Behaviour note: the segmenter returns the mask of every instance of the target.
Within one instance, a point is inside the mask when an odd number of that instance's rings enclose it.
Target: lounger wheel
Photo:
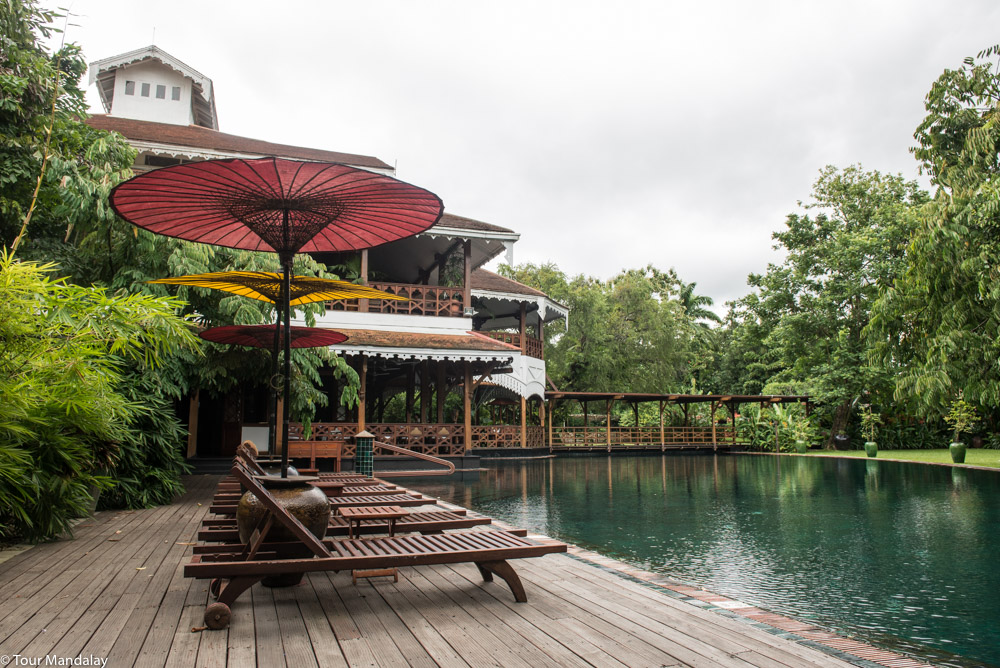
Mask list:
[[[211,629],[224,629],[229,625],[231,617],[231,611],[229,606],[223,603],[215,602],[208,605],[205,610],[204,619],[206,626]]]
[[[222,578],[215,578],[211,580],[209,590],[214,598],[218,599],[221,591],[222,582]]]

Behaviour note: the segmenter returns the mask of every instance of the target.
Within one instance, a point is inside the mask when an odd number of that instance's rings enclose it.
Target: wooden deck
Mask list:
[[[202,519],[207,515],[217,476],[190,476],[187,493],[172,505],[143,511],[103,512],[77,526],[75,539],[36,546],[0,564],[0,656],[43,657],[47,656],[108,658],[107,666],[275,667],[352,666],[848,666],[839,658],[674,596],[571,555],[560,554],[512,562],[525,584],[529,603],[516,604],[503,582],[483,583],[474,564],[400,569],[398,585],[389,578],[360,581],[354,586],[349,572],[310,574],[298,588],[270,589],[257,585],[234,605],[232,627],[224,631],[198,631],[209,595],[207,581],[186,579],[181,574]]]

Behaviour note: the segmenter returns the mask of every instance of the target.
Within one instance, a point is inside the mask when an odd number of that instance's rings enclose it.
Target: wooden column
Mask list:
[[[633,402],[633,409],[634,421],[637,431],[639,427],[639,413],[638,402]]]
[[[466,360],[463,362],[464,368],[464,381],[463,396],[464,418],[464,440],[465,438],[464,452],[468,452],[471,448],[472,444],[471,402],[472,394],[472,372],[470,362]]]
[[[611,450],[611,409],[613,401],[614,400],[610,399],[606,400],[606,429],[607,449],[609,453]]]
[[[538,316],[538,329],[537,333],[541,346],[541,359],[544,359],[544,324],[543,313],[541,309],[539,309]]]
[[[189,405],[188,437],[187,446],[187,457],[190,458],[197,456],[197,439],[198,425],[199,409],[200,389],[195,389],[194,393],[190,396]]]
[[[367,357],[362,356],[361,359],[359,375],[360,385],[358,394],[359,398],[358,405],[358,433],[365,431],[366,407],[367,369]]]
[[[431,390],[430,373],[430,360],[426,359],[422,361],[422,367],[420,377],[420,384],[421,388],[420,395],[420,422],[424,424],[428,423],[428,419],[430,407]]]
[[[472,244],[471,239],[464,240],[463,252],[464,256],[463,299],[463,309],[471,308],[471,282],[472,260]]]
[[[405,419],[405,423],[409,423],[413,422],[414,399],[415,383],[416,362],[408,364],[406,375]]]
[[[526,398],[522,396],[520,399],[520,431],[521,447],[526,449],[527,443],[527,402]]]
[[[444,359],[437,362],[435,390],[436,396],[436,420],[438,424],[444,423],[444,419],[445,399],[447,391],[446,380],[446,368]]]
[[[526,353],[526,303],[521,301],[520,308],[519,320],[520,344],[520,348],[522,355]]]
[[[368,284],[368,249],[361,249],[360,266],[360,276],[361,284],[367,286]],[[363,313],[368,312],[369,303],[369,299],[359,299],[359,311]]]

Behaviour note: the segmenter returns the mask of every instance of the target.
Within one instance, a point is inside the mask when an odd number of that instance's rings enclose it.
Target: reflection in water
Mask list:
[[[913,651],[944,665],[1000,664],[1000,473],[860,459],[796,457],[666,455],[627,457],[571,457],[541,460],[490,462],[478,482],[414,483],[412,487],[536,532],[547,534],[729,596],[886,646]]]

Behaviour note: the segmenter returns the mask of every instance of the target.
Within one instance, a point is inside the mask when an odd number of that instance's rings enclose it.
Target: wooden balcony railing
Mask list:
[[[480,333],[499,341],[513,345],[521,349],[522,353],[531,357],[538,359],[544,359],[543,352],[543,344],[541,340],[526,335],[522,338],[521,334],[501,331],[484,331]]]
[[[326,302],[326,309],[334,311],[358,311],[363,309],[366,301],[367,305],[366,312],[414,315],[441,316],[451,316],[460,317],[464,316],[464,287],[446,287],[410,284],[384,283],[369,283],[370,287],[402,297],[407,300],[339,300]]]
[[[516,448],[521,446],[521,429],[519,425],[473,425],[472,430],[472,448]],[[526,426],[526,432],[527,440],[526,447],[545,447],[545,431],[543,427],[537,426]]]

